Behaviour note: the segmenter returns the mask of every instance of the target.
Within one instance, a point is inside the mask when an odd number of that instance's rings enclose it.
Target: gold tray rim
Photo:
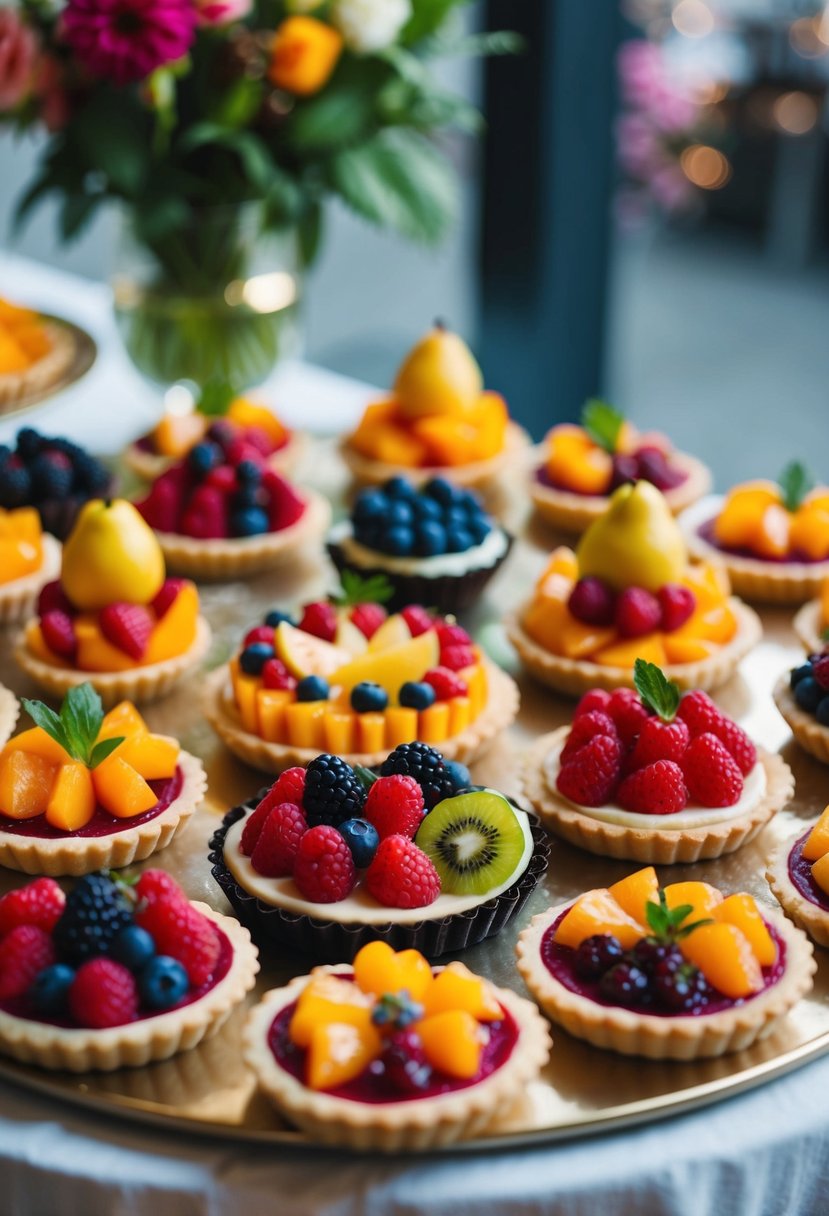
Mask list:
[[[43,319],[58,324],[69,332],[73,340],[74,352],[71,362],[58,380],[52,384],[31,392],[11,402],[5,407],[0,406],[0,421],[27,413],[41,406],[82,379],[95,364],[98,354],[98,344],[88,331],[73,321],[50,313],[41,312],[37,314]]]

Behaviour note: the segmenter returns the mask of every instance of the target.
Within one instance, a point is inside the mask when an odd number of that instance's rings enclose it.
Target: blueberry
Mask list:
[[[218,445],[208,441],[200,441],[190,451],[188,457],[188,463],[193,472],[202,477],[208,473],[222,462],[223,454]]]
[[[263,624],[275,628],[284,621],[292,625],[296,625],[296,621],[289,614],[276,610],[272,610],[265,616]]]
[[[390,528],[384,532],[382,546],[384,551],[395,556],[407,556],[412,553],[414,545],[414,534],[411,527],[398,526]]]
[[[444,760],[444,767],[449,774],[453,782],[456,793],[469,789],[472,783],[472,779],[469,769],[464,765],[458,761]]]
[[[249,486],[258,486],[262,479],[262,471],[259,465],[250,460],[242,460],[236,467],[236,476],[240,485]]]
[[[344,838],[350,849],[355,866],[359,869],[365,869],[372,861],[379,843],[379,835],[374,825],[362,818],[352,818],[339,825],[337,829]]]
[[[329,696],[329,684],[322,676],[310,675],[301,679],[296,686],[296,699],[300,702],[310,702],[327,700]]]
[[[468,514],[463,509],[456,506],[450,506],[444,513],[444,522],[447,529],[456,528],[466,529],[468,526]]]
[[[148,931],[135,924],[130,924],[120,931],[112,944],[111,953],[113,957],[133,971],[140,971],[144,966],[156,953],[154,940]]]
[[[56,1015],[65,1011],[68,1001],[68,993],[75,976],[75,970],[66,964],[56,963],[39,972],[29,990],[28,994],[35,1008],[41,1013],[48,1015]]]
[[[249,675],[259,675],[267,660],[274,657],[274,647],[265,642],[253,642],[242,651],[239,661],[242,671]]]
[[[375,712],[382,712],[388,705],[389,698],[386,690],[378,684],[366,681],[355,684],[352,690],[350,700],[352,708],[358,713]]]
[[[397,476],[388,480],[383,487],[385,494],[394,499],[410,503],[417,497],[417,490],[413,484],[405,478],[401,476]]]
[[[799,707],[809,713],[814,713],[825,692],[812,676],[807,676],[800,680],[794,688],[794,697]]]
[[[412,526],[415,516],[414,508],[410,502],[393,500],[390,504],[386,519],[391,526]]]
[[[383,492],[375,489],[365,491],[358,496],[353,511],[353,518],[356,523],[362,523],[371,520],[383,520],[389,508],[389,500]]]
[[[234,512],[231,518],[231,532],[233,536],[242,537],[260,535],[267,532],[269,528],[269,521],[267,513],[261,508],[256,506],[250,506]]]
[[[16,441],[17,445],[17,451],[24,461],[28,462],[38,455],[44,445],[45,441],[43,437],[35,430],[29,427],[24,427],[18,432]]]
[[[447,536],[446,529],[438,522],[424,522],[417,527],[415,537],[415,550],[418,555],[426,557],[444,554],[447,550]]]
[[[434,478],[424,486],[424,492],[441,504],[447,507],[457,499],[457,490],[449,481],[444,478]]]
[[[447,528],[447,552],[464,552],[473,547],[474,541],[471,533],[464,528],[457,527]]]
[[[486,538],[492,530],[492,525],[486,516],[480,516],[470,520],[468,526],[470,532],[476,544],[481,544]]]
[[[418,522],[423,523],[430,521],[435,521],[440,522],[443,517],[443,512],[441,507],[434,499],[421,495],[417,500],[414,507],[415,511],[415,516]]]
[[[246,484],[233,493],[231,497],[231,504],[234,513],[239,513],[260,505],[261,493],[258,485]]]
[[[189,990],[189,980],[186,970],[179,961],[168,956],[158,955],[151,959],[141,972],[138,982],[139,992],[142,1004],[150,1008],[158,1010],[169,1009],[180,1001]]]
[[[819,703],[815,712],[815,716],[818,723],[824,726],[829,726],[829,695],[824,695]]]
[[[807,662],[793,669],[790,674],[790,684],[791,688],[795,688],[800,681],[808,677],[812,677],[812,668],[811,663]]]
[[[425,682],[408,681],[400,687],[398,697],[400,706],[415,709],[419,711],[427,709],[435,702],[436,696],[434,688]]]

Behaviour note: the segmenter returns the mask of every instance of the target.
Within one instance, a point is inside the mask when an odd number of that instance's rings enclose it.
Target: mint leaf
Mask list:
[[[94,769],[124,742],[125,736],[102,739],[93,746],[90,754],[88,768]]]
[[[22,703],[25,709],[37,726],[44,730],[50,737],[71,754],[63,724],[59,716],[49,707],[41,702],[22,698]]]
[[[219,378],[214,378],[207,381],[203,387],[196,407],[198,412],[208,417],[219,417],[226,414],[231,403],[237,395],[236,389],[227,381]]]
[[[591,439],[599,446],[611,454],[615,453],[620,432],[625,421],[624,415],[599,398],[591,398],[585,404],[582,410],[581,421],[583,427]]]
[[[675,718],[680,701],[680,690],[674,682],[668,680],[658,666],[638,657],[634,665],[634,685],[644,705],[655,713],[665,722],[670,722]]]
[[[378,776],[370,769],[360,765],[356,765],[353,769],[366,790],[370,789],[373,784],[378,780]]]
[[[684,923],[694,910],[691,904],[680,905],[673,909],[668,906],[664,890],[660,889],[658,895],[658,903],[649,900],[646,905],[646,919],[655,939],[661,943],[672,944],[687,936],[702,925],[713,923],[710,917],[685,924]]]
[[[778,479],[778,483],[782,492],[784,507],[790,512],[796,511],[802,503],[804,498],[815,485],[814,478],[806,467],[798,461],[788,463]]]
[[[365,578],[354,571],[346,569],[341,575],[342,589],[340,595],[332,595],[333,602],[340,606],[351,606],[366,602],[385,603],[392,595],[394,589],[387,577],[383,574],[375,575]]]
[[[24,699],[23,704],[35,723],[64,748],[72,759],[79,761],[89,767],[95,767],[91,759],[103,721],[104,713],[100,696],[89,683],[84,683],[69,690],[62,703],[59,715],[41,702]],[[106,740],[97,746],[107,749],[100,754],[96,763],[105,758],[123,739],[112,741]]]

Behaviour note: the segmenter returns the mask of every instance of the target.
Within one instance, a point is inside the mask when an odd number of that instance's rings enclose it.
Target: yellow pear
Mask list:
[[[448,330],[439,322],[411,351],[398,370],[394,386],[394,395],[401,413],[410,419],[428,415],[461,416],[477,403],[483,388],[482,373],[466,343],[456,334]]]
[[[684,574],[687,562],[686,546],[680,530],[661,493],[650,482],[640,481],[633,485],[622,485],[611,496],[607,510],[585,532],[577,549],[579,576],[596,576],[619,592],[630,586],[638,586],[654,592],[666,583],[678,581]]]
[[[81,610],[95,611],[117,601],[141,604],[149,603],[159,591],[165,578],[165,564],[163,554],[153,532],[133,505],[124,499],[105,500],[95,499],[85,504],[64,547],[61,580],[67,596]]]

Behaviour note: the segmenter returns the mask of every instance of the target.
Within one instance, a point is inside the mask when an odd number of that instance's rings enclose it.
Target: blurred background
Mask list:
[[[482,106],[488,123],[482,140],[456,136],[450,150],[463,178],[462,220],[439,251],[417,248],[371,230],[344,212],[332,213],[325,247],[305,292],[304,349],[307,359],[375,384],[387,384],[404,352],[438,315],[469,338],[484,367],[488,383],[505,394],[513,412],[539,438],[554,421],[576,416],[584,398],[599,392],[631,415],[641,427],[665,427],[680,448],[699,449],[699,433],[718,481],[776,473],[789,458],[806,457],[825,479],[829,413],[829,5],[811,0],[601,0],[487,0],[465,10],[469,29],[516,29],[526,40],[523,55],[447,64],[447,84]],[[114,217],[101,218],[69,249],[58,246],[50,207],[43,207],[21,235],[11,236],[9,221],[15,199],[38,157],[38,142],[0,137],[0,231],[5,247],[98,280],[108,276]],[[13,282],[0,285],[13,298]]]

